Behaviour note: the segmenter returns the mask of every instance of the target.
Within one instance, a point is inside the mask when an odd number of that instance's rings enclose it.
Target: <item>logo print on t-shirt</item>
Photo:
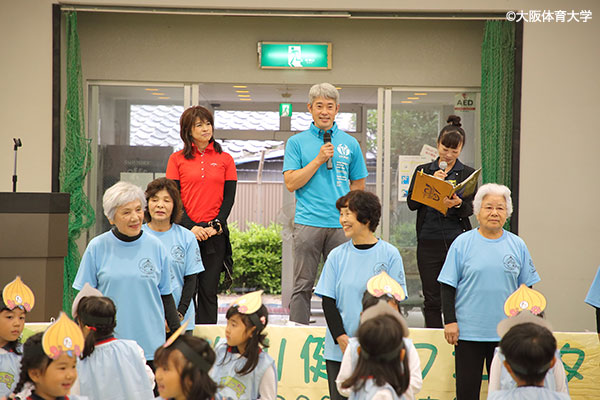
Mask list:
[[[142,274],[148,276],[153,274],[156,268],[155,267],[151,260],[147,258],[142,258],[144,259],[141,259],[138,265],[140,270]]]
[[[229,388],[233,390],[239,399],[246,391],[246,386],[240,381],[234,377],[230,376],[224,376],[226,377],[222,377],[220,381],[220,385],[225,388]]]
[[[0,384],[2,384],[6,385],[6,387],[10,389],[14,383],[14,375],[9,373],[10,372],[0,372]]]
[[[345,144],[341,143],[342,144],[338,144],[337,148],[337,152],[342,156],[344,157],[348,157],[350,155],[350,151],[349,147]]]
[[[513,272],[517,270],[519,266],[516,260],[511,254],[505,256],[503,260],[505,269],[509,272]]]
[[[171,249],[171,256],[172,256],[174,260],[179,262],[183,261],[185,255],[185,251],[181,245],[175,244]]]
[[[529,259],[529,265],[530,267],[529,272],[532,274],[536,273],[536,270],[534,265],[531,259]]]
[[[378,263],[374,266],[373,271],[374,275],[376,275],[384,271],[387,273],[388,272],[388,267],[386,263],[380,262],[382,263]]]
[[[197,246],[196,248],[196,263],[200,263],[202,262],[200,249]]]

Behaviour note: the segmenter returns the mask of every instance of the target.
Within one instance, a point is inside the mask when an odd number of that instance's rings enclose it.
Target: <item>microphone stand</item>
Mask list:
[[[15,151],[14,160],[14,173],[12,178],[13,186],[13,192],[16,192],[17,178],[17,152],[18,148],[22,146],[22,143],[20,138],[13,138],[14,144],[14,153]]]

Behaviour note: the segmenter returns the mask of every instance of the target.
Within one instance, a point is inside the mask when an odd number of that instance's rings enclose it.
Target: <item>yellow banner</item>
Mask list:
[[[275,361],[278,375],[278,399],[283,400],[323,400],[328,398],[327,376],[323,352],[325,327],[295,327],[269,326],[267,329],[270,346],[267,351]],[[423,379],[423,388],[415,397],[420,400],[455,400],[455,387],[453,346],[448,345],[443,336],[443,331],[435,329],[412,329],[409,334],[420,356]],[[574,399],[595,399],[600,398],[600,352],[598,337],[595,333],[567,333],[555,332],[567,377],[570,395]],[[195,328],[194,335],[208,339],[213,345],[218,338],[224,337],[225,326],[203,325]],[[45,329],[46,324],[27,324],[25,337],[32,332]],[[487,398],[487,374],[483,378],[481,399]]]

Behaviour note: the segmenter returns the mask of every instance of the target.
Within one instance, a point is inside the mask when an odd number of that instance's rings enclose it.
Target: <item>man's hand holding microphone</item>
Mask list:
[[[320,151],[317,157],[322,164],[327,162],[327,169],[332,170],[332,158],[334,154],[334,147],[331,141],[331,135],[328,131],[323,134],[323,139],[324,143],[322,147],[321,145]]]

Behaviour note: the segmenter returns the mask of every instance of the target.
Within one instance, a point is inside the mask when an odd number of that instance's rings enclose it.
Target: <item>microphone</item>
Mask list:
[[[439,168],[444,172],[445,172],[446,167],[447,169],[448,163],[445,161],[441,161],[439,164]]]
[[[331,143],[331,134],[328,132],[324,132],[323,137],[324,144]],[[327,164],[327,169],[330,170],[332,169],[332,160],[330,157],[327,161],[326,166]]]

